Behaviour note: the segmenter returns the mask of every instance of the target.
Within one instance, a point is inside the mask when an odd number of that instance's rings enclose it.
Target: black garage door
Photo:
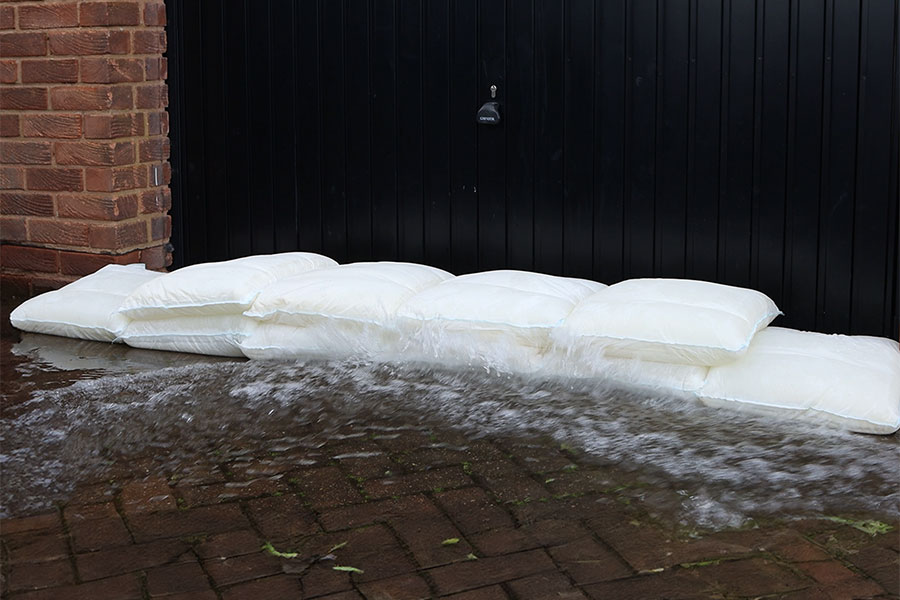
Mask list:
[[[779,323],[805,329],[897,336],[898,154],[897,1],[883,0],[168,0],[176,265],[294,249],[322,252],[338,260],[395,259],[427,263],[459,273],[505,267],[592,278],[610,283],[629,277],[691,277],[756,288],[772,296],[787,314]],[[476,109],[489,100],[494,85],[501,118],[499,125],[476,124]]]

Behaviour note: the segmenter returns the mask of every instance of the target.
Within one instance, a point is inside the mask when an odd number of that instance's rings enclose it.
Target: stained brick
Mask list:
[[[133,195],[119,196],[108,196],[60,195],[57,199],[57,208],[59,216],[68,218],[109,221],[116,221],[135,217],[138,213],[137,197]]]
[[[35,563],[44,563],[58,560],[67,559],[69,552],[66,536],[61,532],[49,532],[36,535],[32,533],[13,535],[4,535],[4,543],[8,551],[8,564]],[[31,256],[44,268],[38,269],[45,272],[54,272],[52,267],[56,262],[52,256],[56,251],[44,249],[19,246],[5,245],[0,256],[0,263],[5,268],[22,269],[21,263]]]
[[[147,114],[148,126],[148,135],[167,135],[169,131],[169,126],[168,113],[164,112],[153,112]]]
[[[141,24],[139,5],[134,2],[86,2],[80,4],[80,25],[85,26],[108,26],[115,25],[124,26]]]
[[[20,119],[18,114],[0,114],[0,137],[18,137],[20,133]]]
[[[108,166],[129,164],[134,162],[135,158],[134,144],[130,142],[120,142],[116,143],[104,142],[80,141],[76,142],[57,142],[54,147],[57,164],[63,165]]]
[[[81,137],[82,129],[82,116],[75,114],[52,114],[23,115],[23,136],[28,137],[40,137],[72,139]]]
[[[258,551],[254,553],[233,557],[216,557],[204,562],[204,566],[218,587],[223,587],[281,573],[282,569],[281,561],[267,554]]]
[[[26,180],[26,186],[28,190],[65,191],[81,191],[84,187],[82,169],[31,167],[27,169]]]
[[[0,162],[8,164],[51,164],[52,158],[50,143],[46,142],[22,142],[4,141],[0,143]]]
[[[90,229],[90,246],[99,249],[117,249],[138,246],[147,242],[147,224],[145,220],[124,222],[113,225],[92,225]]]
[[[59,263],[58,252],[48,249],[24,246],[15,246],[9,245],[4,247],[3,252],[0,256],[0,263],[5,268],[9,268],[50,273],[59,273]],[[15,552],[12,558],[16,558]]]
[[[177,538],[192,535],[215,533],[238,529],[249,529],[249,524],[236,504],[225,504],[216,506],[195,508],[185,511],[177,511],[135,515],[128,520],[137,542],[147,541],[164,538]]]
[[[120,548],[103,550],[89,553],[76,555],[76,562],[78,571],[82,579],[87,581],[144,570],[167,564],[195,560],[190,551],[190,546],[182,540],[160,540],[143,544],[131,545],[125,552]]]
[[[78,8],[75,2],[61,2],[59,3],[47,3],[35,5],[25,5],[19,7],[19,29],[44,29],[74,27],[78,26]]]
[[[300,589],[296,579],[284,575],[274,576],[243,584],[237,585],[223,592],[223,600],[242,600],[250,598],[257,600],[279,600],[283,598],[300,598]]]
[[[0,195],[0,213],[10,215],[54,216],[54,206],[52,196],[45,194],[34,194],[10,192],[5,192]]]
[[[26,87],[6,87],[0,90],[0,105],[6,110],[47,110],[47,105],[48,94],[46,88]]]
[[[0,63],[0,83],[16,83],[18,80],[18,66],[16,61],[12,60],[2,60]]]
[[[29,241],[35,242],[59,245],[80,246],[87,246],[89,239],[89,227],[85,224],[69,221],[53,220],[33,219],[28,223]]]
[[[34,56],[42,56],[47,54],[47,35],[43,33],[30,32],[28,33],[6,33],[0,34],[0,56],[7,57]]]
[[[74,59],[44,59],[40,60],[22,60],[22,83],[73,83],[78,81],[79,75],[79,68],[78,61]]]
[[[126,31],[115,31],[92,30],[88,31],[73,31],[49,32],[49,48],[52,55],[88,55],[111,54],[128,54],[130,47],[130,34]],[[38,53],[42,55],[46,53],[46,44],[43,51]]]
[[[139,82],[144,80],[145,63],[142,59],[126,58],[87,58],[81,59],[81,80],[86,83],[108,83]]]

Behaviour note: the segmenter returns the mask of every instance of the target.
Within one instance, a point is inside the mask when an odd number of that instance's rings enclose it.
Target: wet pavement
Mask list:
[[[15,333],[5,317],[0,356],[3,398],[0,425],[2,592],[8,598],[518,598],[896,598],[900,593],[898,436],[865,436],[711,410],[686,400],[589,381],[539,381],[482,372],[321,361],[282,363],[254,362],[129,349],[121,346]]]

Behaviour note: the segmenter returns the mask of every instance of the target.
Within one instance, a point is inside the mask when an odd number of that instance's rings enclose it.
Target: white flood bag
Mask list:
[[[733,361],[745,352],[757,331],[767,326],[780,312],[772,300],[758,291],[701,281],[668,279],[635,279],[621,282],[603,289],[582,301],[555,332],[557,342],[560,346],[581,348],[585,352],[599,356],[623,357],[655,362],[707,366],[723,364]]]
[[[278,359],[323,355],[341,357],[380,358],[395,357],[399,351],[399,335],[395,322],[396,312],[400,305],[417,293],[453,276],[441,270],[423,265],[391,262],[370,262],[349,264],[288,278],[269,287],[262,292],[245,315],[254,321],[254,325],[240,346],[245,355],[251,358]]]
[[[177,270],[138,288],[123,303],[121,312],[130,320],[121,337],[128,345],[139,348],[176,351],[225,356],[243,356],[238,343],[246,334],[249,322],[242,315],[262,290],[280,280],[303,272],[336,266],[332,259],[314,253],[292,252],[270,255],[253,256],[221,262],[197,264]]]
[[[605,286],[598,282],[521,271],[501,270],[465,275],[447,280],[418,294],[401,306],[398,312],[398,325],[403,333],[406,353],[410,358],[445,364],[480,366],[507,372],[527,373],[540,371],[546,367],[546,355],[550,348],[550,331],[567,316],[578,302]]]
[[[889,434],[900,429],[900,347],[896,341],[878,337],[831,335],[772,327],[759,332],[746,355],[733,363],[712,368],[699,394],[706,404],[748,410],[778,417],[830,423],[856,432]]]
[[[127,322],[118,312],[126,297],[141,285],[161,277],[163,273],[147,270],[143,264],[108,265],[60,289],[42,294],[28,300],[11,312],[10,319],[12,325],[24,331],[89,340],[112,342],[120,335]]]

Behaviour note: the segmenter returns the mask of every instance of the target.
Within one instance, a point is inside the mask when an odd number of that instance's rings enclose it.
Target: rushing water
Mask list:
[[[714,527],[739,525],[750,516],[804,516],[854,512],[895,517],[900,499],[899,436],[867,436],[703,407],[694,401],[614,388],[596,380],[539,380],[486,373],[407,366],[314,361],[286,363],[234,361],[147,351],[28,334],[13,349],[19,378],[26,382],[37,374],[77,368],[49,389],[45,385],[23,386],[14,401],[7,397],[0,432],[3,513],[16,514],[44,508],[54,499],[63,498],[80,478],[103,471],[103,456],[139,456],[151,447],[163,455],[171,472],[212,448],[253,445],[263,450],[310,445],[353,426],[360,431],[384,428],[458,431],[471,438],[552,438],[578,450],[585,459],[626,471],[656,487],[676,492],[677,503],[652,507],[686,523]]]

